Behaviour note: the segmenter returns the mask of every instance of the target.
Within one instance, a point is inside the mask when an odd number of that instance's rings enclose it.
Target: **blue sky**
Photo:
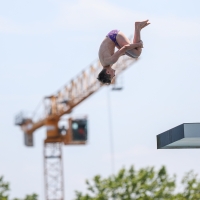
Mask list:
[[[136,169],[147,166],[154,166],[158,168],[162,165],[166,165],[170,174],[176,173],[179,178],[187,171],[192,169],[198,173],[200,164],[198,150],[156,150],[156,135],[175,126],[185,122],[199,122],[200,116],[200,99],[199,88],[200,60],[199,56],[200,48],[200,24],[199,1],[181,1],[153,0],[149,1],[91,0],[66,1],[60,0],[27,1],[23,0],[14,1],[8,0],[0,2],[0,52],[1,56],[0,67],[0,116],[1,120],[0,127],[0,175],[4,175],[6,180],[11,181],[11,197],[22,197],[26,194],[34,192],[39,193],[40,199],[44,199],[43,166],[42,148],[45,135],[45,128],[41,129],[34,133],[35,144],[34,148],[26,148],[23,143],[23,134],[19,128],[14,125],[14,117],[21,110],[29,112],[33,111],[44,96],[52,94],[74,77],[84,68],[90,65],[98,56],[98,49],[101,42],[109,31],[113,29],[120,29],[128,36],[133,34],[135,21],[149,19],[152,24],[142,31],[142,39],[144,43],[144,48],[140,60],[123,73],[123,85],[124,89],[120,92],[110,92],[111,100],[112,120],[114,139],[116,171],[125,166],[135,165]],[[111,173],[107,100],[108,88],[103,88],[75,108],[71,116],[88,115],[89,121],[89,141],[87,146],[63,146],[64,158],[65,196],[69,199],[73,199],[75,190],[85,191],[85,178],[91,179],[95,174],[100,174],[105,177]]]

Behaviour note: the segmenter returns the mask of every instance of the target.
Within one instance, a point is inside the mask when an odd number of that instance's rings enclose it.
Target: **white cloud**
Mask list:
[[[90,0],[80,0],[75,3],[71,4],[65,3],[61,5],[61,10],[60,15],[55,21],[55,26],[61,28],[65,28],[69,30],[100,30],[118,28],[125,28],[130,26],[131,31],[135,20],[142,20],[149,19],[152,24],[152,34],[163,36],[165,37],[170,36],[186,37],[189,36],[198,36],[200,33],[200,24],[198,19],[194,20],[187,20],[179,18],[175,16],[164,16],[150,15],[146,13],[139,12],[135,10],[124,8],[111,4],[104,0],[98,0],[94,1]]]
[[[154,27],[153,30],[154,28],[155,33],[159,33],[162,37],[198,37],[200,33],[200,25],[199,20],[187,20],[178,18],[174,16],[175,17],[163,17],[159,18],[155,17],[150,18],[153,20],[151,20]]]
[[[90,30],[95,28],[97,30],[102,29],[102,27],[109,26],[109,27],[126,22],[128,18],[128,22],[127,25],[131,20],[131,23],[133,23],[133,19],[137,19],[141,18],[141,20],[143,16],[142,14],[137,12],[133,12],[130,10],[124,9],[120,7],[111,4],[104,0],[98,0],[94,1],[90,0],[79,0],[76,4],[72,4],[66,3],[62,5],[61,13],[58,19],[57,18],[57,23],[61,26],[65,26],[70,29],[71,28],[79,30],[86,29],[90,29]]]
[[[20,32],[19,27],[14,24],[13,22],[2,17],[0,17],[0,32],[3,33],[18,33]]]
[[[18,23],[14,20],[9,20],[2,17],[0,17],[0,33],[4,33],[19,34],[44,34],[52,32],[54,30],[51,27],[51,23],[47,24],[44,24],[40,22],[36,22],[29,25],[29,26]]]
[[[115,153],[114,156],[116,161],[119,161],[129,159],[133,157],[137,157],[146,156],[150,155],[155,154],[156,150],[157,149],[154,149],[147,147],[143,145],[137,145],[132,148],[127,149],[124,151],[119,153]],[[107,154],[102,157],[102,160],[107,162],[108,161],[109,163],[111,156],[111,154]]]
[[[68,2],[60,3],[60,11],[58,16],[53,20],[46,23],[40,22],[38,21],[33,23],[28,26],[24,26],[23,24],[19,24],[14,21],[10,21],[2,18],[0,18],[0,32],[10,33],[27,34],[45,34],[63,30],[86,31],[91,31],[108,30],[118,28],[122,30],[126,29],[128,31],[133,30],[133,25],[135,20],[144,20],[148,18],[152,24],[149,30],[151,34],[158,35],[162,37],[197,37],[200,33],[200,26],[199,19],[191,20],[187,20],[179,18],[176,16],[159,16],[146,13],[140,12],[131,8],[123,8],[119,6],[112,4],[105,0],[98,0],[94,1],[90,0],[81,0],[71,3]]]

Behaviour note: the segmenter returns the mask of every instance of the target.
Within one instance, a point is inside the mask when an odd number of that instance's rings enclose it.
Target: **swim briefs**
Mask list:
[[[113,30],[111,31],[105,36],[111,39],[115,44],[117,46],[120,48],[119,44],[117,42],[116,37],[119,31],[120,30]]]

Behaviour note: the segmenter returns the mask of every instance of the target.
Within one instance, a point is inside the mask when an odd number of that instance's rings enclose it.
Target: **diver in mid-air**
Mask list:
[[[107,34],[106,38],[103,41],[100,46],[99,53],[99,58],[101,63],[103,67],[103,69],[99,74],[97,79],[102,83],[105,84],[110,84],[112,80],[112,79],[115,75],[115,70],[111,68],[114,63],[116,63],[120,56],[125,55],[129,56],[133,58],[138,58],[142,52],[143,44],[142,40],[140,35],[141,29],[149,25],[149,20],[144,21],[140,22],[135,22],[135,31],[133,40],[132,44],[129,40],[121,31],[117,30],[113,30]],[[115,47],[119,50],[115,52]]]

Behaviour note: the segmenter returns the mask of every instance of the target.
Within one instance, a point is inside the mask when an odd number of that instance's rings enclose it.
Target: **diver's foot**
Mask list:
[[[146,21],[139,22],[135,22],[135,28],[140,30],[145,27],[149,25],[151,23],[147,22],[150,20],[144,20]]]

